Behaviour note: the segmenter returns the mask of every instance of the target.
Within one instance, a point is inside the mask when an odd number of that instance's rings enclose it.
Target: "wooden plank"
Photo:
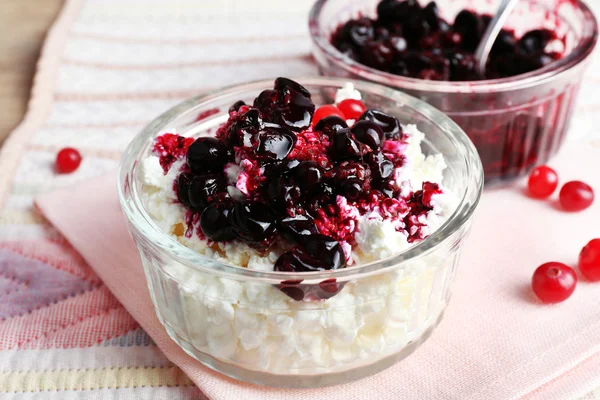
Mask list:
[[[0,146],[4,140],[24,117],[38,58],[47,32],[61,9],[64,0],[0,0]]]

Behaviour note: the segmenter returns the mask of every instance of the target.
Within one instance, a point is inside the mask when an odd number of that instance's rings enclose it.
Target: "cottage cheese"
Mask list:
[[[322,301],[294,301],[273,285],[219,277],[172,262],[161,266],[165,273],[159,272],[152,266],[146,266],[154,285],[154,301],[164,322],[183,340],[198,350],[224,362],[236,364],[244,368],[278,374],[317,374],[343,371],[376,362],[383,358],[397,353],[436,322],[447,301],[447,286],[451,282],[456,259],[455,253],[449,253],[442,258],[432,255],[411,263],[402,269],[349,281],[337,295]],[[150,156],[141,163],[139,176],[142,186],[142,200],[148,213],[160,228],[184,245],[213,260],[261,271],[271,271],[282,250],[276,246],[263,255],[241,242],[214,243],[183,233],[186,208],[178,203],[173,183],[184,161],[177,161],[165,176],[156,156]],[[349,264],[354,266],[387,258],[410,247],[406,234],[395,229],[398,221],[383,218],[377,210],[363,216],[346,203],[348,213],[356,218],[355,247],[342,243]],[[405,125],[403,130],[408,136],[408,146],[403,150],[407,159],[402,167],[396,169],[394,176],[404,193],[409,193],[426,181],[442,183],[445,164],[442,155],[425,156],[420,149],[424,134],[414,125]],[[456,199],[452,193],[445,191],[434,199],[435,208],[422,217],[430,233],[439,228],[456,208]],[[245,191],[244,169],[234,163],[225,167],[231,196],[242,196]],[[357,98],[354,88],[348,86],[339,92],[336,101],[349,97]],[[344,202],[345,198],[339,196],[338,201]],[[176,286],[176,290],[165,290]]]

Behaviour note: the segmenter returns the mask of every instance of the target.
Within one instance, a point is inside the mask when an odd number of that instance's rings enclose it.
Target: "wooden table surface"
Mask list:
[[[20,123],[25,113],[38,58],[47,32],[61,9],[63,0],[0,0],[0,141],[0,145],[15,127]]]

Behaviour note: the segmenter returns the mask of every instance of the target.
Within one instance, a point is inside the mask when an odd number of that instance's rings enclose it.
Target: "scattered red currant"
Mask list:
[[[528,185],[529,192],[532,197],[539,198],[547,198],[555,191],[558,185],[558,176],[555,170],[547,166],[543,165],[535,168],[529,176]]]
[[[559,198],[562,206],[566,211],[580,211],[589,207],[592,203],[594,199],[594,193],[592,188],[586,183],[579,181],[572,181],[565,183],[561,189]]]
[[[585,277],[591,281],[600,281],[600,239],[597,238],[590,241],[581,251],[579,257],[579,268],[581,272]]]
[[[58,173],[70,173],[76,170],[79,166],[81,162],[82,158],[80,153],[76,149],[70,148],[64,148],[57,153],[55,168]]]
[[[346,99],[337,104],[337,108],[341,111],[346,119],[352,119],[356,120],[366,111],[366,107],[360,100],[354,99]]]
[[[541,301],[545,303],[556,303],[561,302],[569,298],[575,289],[577,281],[577,276],[574,270],[570,267],[562,263],[556,262],[548,262],[538,267],[535,271],[532,278],[532,288],[534,292]]]
[[[312,121],[313,127],[322,119],[326,117],[335,115],[343,119],[345,119],[344,115],[336,106],[332,105],[323,105],[316,110],[313,116]]]

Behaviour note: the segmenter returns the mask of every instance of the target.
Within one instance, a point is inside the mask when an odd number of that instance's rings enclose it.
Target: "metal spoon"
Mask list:
[[[482,76],[484,76],[487,62],[492,47],[506,20],[516,5],[519,0],[502,0],[502,1],[495,15],[489,24],[479,44],[476,49],[474,56],[477,63],[476,67],[478,73]]]

